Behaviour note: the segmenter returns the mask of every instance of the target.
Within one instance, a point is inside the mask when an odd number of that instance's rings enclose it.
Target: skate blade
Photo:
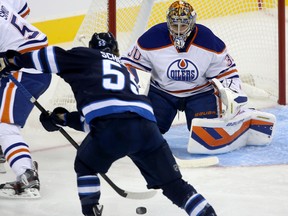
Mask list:
[[[27,188],[29,189],[25,189],[25,191],[20,194],[16,194],[14,189],[0,189],[0,198],[18,199],[39,199],[41,197],[40,194],[39,190],[34,188]]]

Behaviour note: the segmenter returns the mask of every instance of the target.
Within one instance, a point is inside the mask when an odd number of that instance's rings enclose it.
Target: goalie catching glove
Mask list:
[[[241,91],[238,87],[233,81],[232,79],[227,79],[222,82],[222,83],[217,79],[215,78],[211,80],[215,88],[218,90],[220,98],[223,103],[226,107],[225,111],[222,116],[222,118],[226,121],[230,120],[231,119],[237,115],[243,106],[247,104],[248,100],[247,96],[243,93]]]
[[[62,107],[58,107],[54,109],[52,113],[44,113],[42,112],[39,119],[45,129],[50,132],[59,130],[61,126],[66,126],[65,115],[70,112],[69,111]]]

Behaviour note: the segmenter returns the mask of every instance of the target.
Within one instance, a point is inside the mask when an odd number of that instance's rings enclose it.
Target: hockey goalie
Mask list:
[[[221,83],[218,79],[212,79],[213,84],[219,99],[219,105],[224,107],[219,110],[224,110],[221,117],[212,119],[194,118],[192,121],[187,151],[192,154],[215,154],[226,153],[240,148],[247,145],[266,145],[272,142],[274,125],[276,121],[276,117],[272,114],[251,109],[244,108],[247,103],[247,96],[235,86],[235,88],[230,80],[225,80]]]

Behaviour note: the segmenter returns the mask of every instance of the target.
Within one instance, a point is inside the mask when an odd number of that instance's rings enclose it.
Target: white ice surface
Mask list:
[[[195,188],[207,198],[217,211],[219,216],[288,216],[288,165],[278,165],[276,166],[238,167],[219,167],[186,169],[182,169],[183,175],[186,180],[193,184]],[[0,199],[0,216],[81,216],[80,205],[77,194],[75,175],[73,169],[73,164],[75,153],[75,149],[59,133],[37,132],[32,136],[27,136],[28,141],[32,142],[31,147],[33,159],[38,161],[41,184],[41,199],[35,200],[14,200]],[[147,200],[131,200],[123,198],[116,194],[106,182],[102,179],[102,194],[101,203],[104,204],[104,216],[117,216],[122,215],[129,216],[136,215],[136,208],[140,206],[144,206],[148,209],[146,215],[161,216],[184,216],[186,213],[174,205],[167,199],[159,191],[155,197]],[[124,158],[114,164],[107,175],[121,188],[132,191],[145,191],[146,189],[144,180],[138,171],[128,158]],[[8,174],[0,174],[0,178],[1,182],[10,181],[15,178],[13,173],[5,164],[8,170]],[[82,134],[70,133],[76,141],[82,140]]]

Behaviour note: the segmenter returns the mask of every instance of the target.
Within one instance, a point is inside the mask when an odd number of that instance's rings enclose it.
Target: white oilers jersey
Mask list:
[[[17,13],[6,1],[0,0],[0,52],[6,51],[10,49],[16,50],[22,53],[34,50],[48,45],[47,36],[44,34],[35,27],[28,22]]]
[[[227,52],[225,44],[206,27],[202,25],[197,24],[186,42],[185,47],[181,50],[177,50],[174,46],[167,27],[167,23],[162,23],[153,27],[143,34],[127,53],[120,58],[125,64],[151,73],[151,85],[163,91],[179,97],[184,97],[204,92],[213,89],[210,83],[211,79],[216,78],[220,80],[227,78],[239,78],[237,70],[234,61]]]
[[[30,11],[30,8],[29,8],[26,0],[0,0],[0,2],[2,2],[10,4],[10,5],[21,17],[25,18],[29,15]]]

